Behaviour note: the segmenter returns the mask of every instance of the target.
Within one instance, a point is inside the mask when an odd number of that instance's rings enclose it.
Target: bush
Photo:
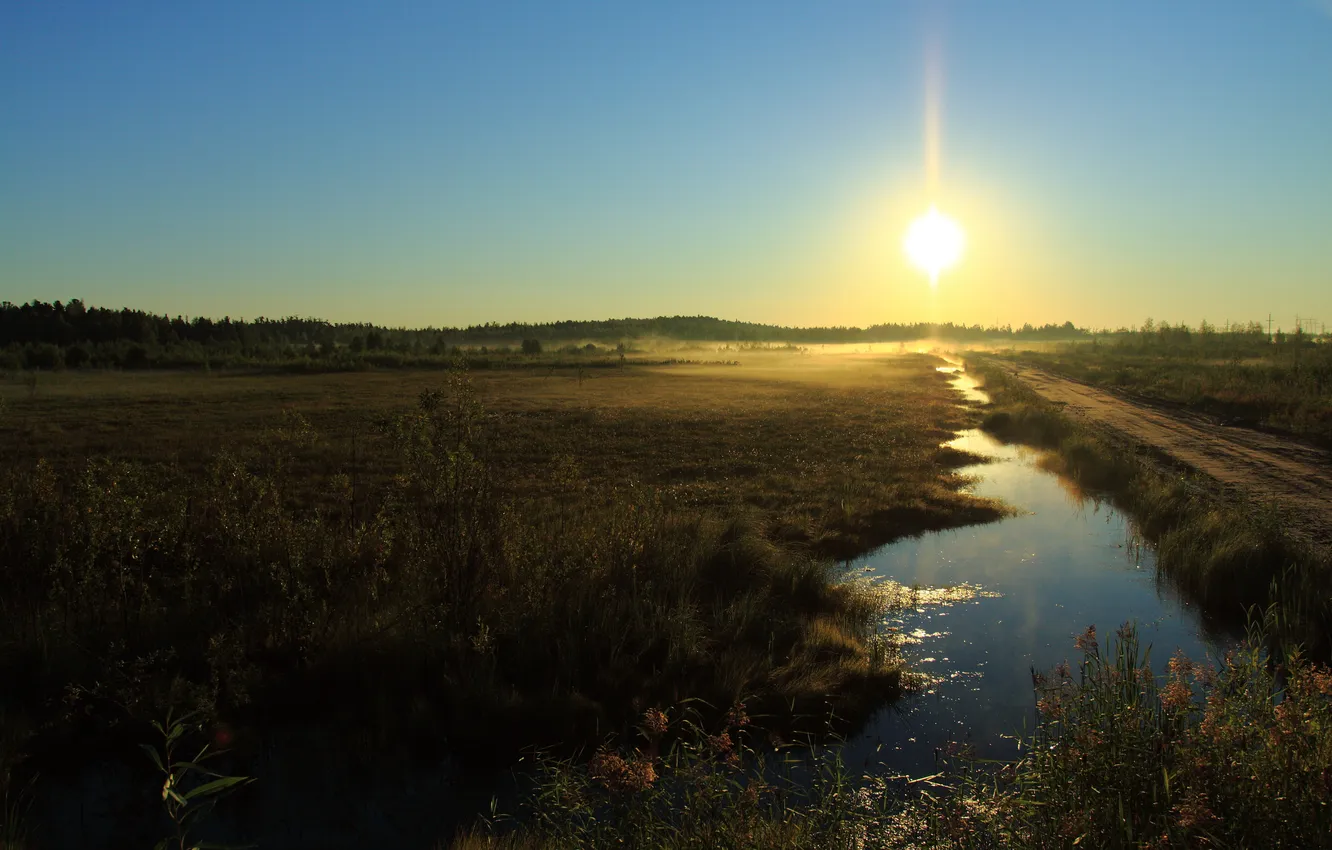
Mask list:
[[[522,353],[526,355],[537,355],[542,353],[542,345],[539,340],[532,338],[522,340]]]
[[[29,344],[24,351],[24,362],[27,369],[54,370],[63,368],[64,364],[63,352],[58,346],[48,343]]]
[[[68,368],[75,369],[81,368],[89,364],[92,355],[81,345],[74,345],[65,350],[64,355],[65,364]]]

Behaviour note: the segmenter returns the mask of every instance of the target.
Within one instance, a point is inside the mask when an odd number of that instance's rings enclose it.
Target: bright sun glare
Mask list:
[[[929,212],[915,219],[907,230],[903,243],[906,254],[914,265],[929,275],[932,286],[936,284],[940,273],[956,264],[962,254],[965,244],[965,235],[961,228],[954,220],[931,207]]]

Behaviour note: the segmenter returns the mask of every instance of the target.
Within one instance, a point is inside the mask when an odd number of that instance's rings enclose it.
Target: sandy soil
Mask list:
[[[1010,365],[1005,367],[1045,398],[1064,407],[1067,412],[1096,424],[1110,427],[1135,441],[1153,447],[1207,475],[1226,487],[1236,488],[1250,496],[1274,502],[1288,513],[1292,532],[1322,546],[1332,546],[1332,454],[1289,437],[1223,425],[1210,418],[1184,410],[1132,400],[1078,382],[1027,367]]]

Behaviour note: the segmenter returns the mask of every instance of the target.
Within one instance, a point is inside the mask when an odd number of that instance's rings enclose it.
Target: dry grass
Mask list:
[[[824,555],[847,558],[904,535],[994,519],[999,507],[958,492],[964,482],[949,471],[974,459],[938,447],[952,432],[971,423],[927,356],[830,355],[748,352],[738,366],[631,367],[627,369],[473,372],[470,377],[487,412],[494,448],[492,466],[502,491],[525,500],[609,504],[635,488],[651,488],[677,508],[690,510],[755,509],[764,515],[777,539],[814,545]],[[374,427],[388,411],[404,408],[441,379],[439,373],[401,372],[280,375],[79,372],[42,375],[35,393],[15,379],[0,384],[0,463],[21,465],[41,456],[57,467],[81,465],[88,456],[200,468],[220,449],[252,454],[285,409],[308,420],[317,439],[295,457],[292,473],[306,485],[306,497],[332,508],[329,473],[345,473],[370,487],[393,474],[393,455]]]

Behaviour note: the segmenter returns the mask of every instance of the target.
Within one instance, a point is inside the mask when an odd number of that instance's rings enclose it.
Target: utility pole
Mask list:
[[[1272,315],[1269,311],[1268,323],[1269,343],[1272,341]]]

